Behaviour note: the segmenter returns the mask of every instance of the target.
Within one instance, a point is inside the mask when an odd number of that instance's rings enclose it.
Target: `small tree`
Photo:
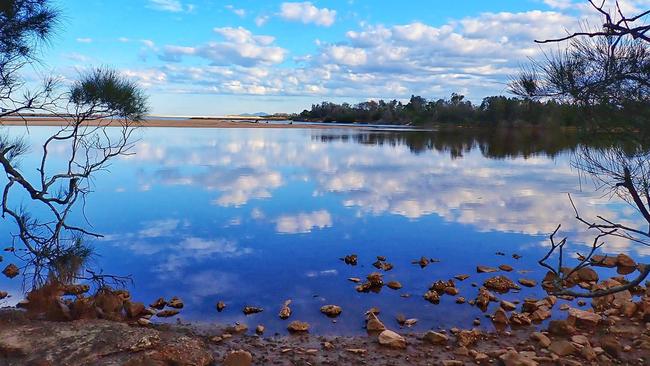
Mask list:
[[[35,53],[41,43],[49,39],[59,17],[58,12],[50,7],[48,0],[11,0],[0,3],[0,105],[7,109],[0,117],[23,118],[24,113],[45,113],[61,120],[61,126],[58,131],[44,140],[40,152],[39,164],[35,167],[36,175],[20,165],[20,157],[28,151],[26,140],[12,139],[6,134],[0,135],[0,161],[7,178],[2,197],[2,216],[12,218],[18,227],[12,250],[32,272],[31,286],[38,287],[54,274],[70,282],[78,280],[94,280],[103,284],[106,280],[123,281],[124,277],[103,275],[90,269],[82,270],[82,263],[92,254],[92,248],[85,242],[84,238],[101,236],[78,224],[71,223],[71,214],[91,190],[92,179],[96,173],[107,168],[113,158],[128,153],[133,144],[132,133],[147,111],[147,98],[137,85],[109,69],[98,69],[82,74],[79,80],[66,88],[55,78],[46,79],[40,88],[30,88],[21,76],[20,71],[36,62]],[[50,152],[53,147],[66,151],[65,164],[53,164]],[[15,200],[26,194],[31,200],[30,207],[16,206]]]

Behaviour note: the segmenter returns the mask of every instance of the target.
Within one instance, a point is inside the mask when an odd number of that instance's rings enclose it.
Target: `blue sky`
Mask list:
[[[151,95],[152,113],[164,115],[218,115],[249,112],[296,112],[322,100],[355,102],[379,98],[407,99],[412,93],[430,97],[446,97],[452,92],[460,92],[477,101],[486,95],[503,94],[508,76],[530,57],[539,56],[541,49],[532,39],[562,35],[565,29],[576,29],[579,21],[590,14],[583,0],[475,0],[439,1],[337,0],[302,2],[270,1],[148,0],[58,0],[56,4],[64,14],[63,26],[43,55],[45,73],[57,73],[69,79],[92,66],[110,66],[139,81]],[[631,8],[648,8],[649,0],[628,0],[624,5]]]

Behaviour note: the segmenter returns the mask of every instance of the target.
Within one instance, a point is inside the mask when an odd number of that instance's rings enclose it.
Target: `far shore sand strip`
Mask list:
[[[364,128],[364,126],[356,126],[332,124],[302,124],[298,123],[290,124],[283,124],[259,122],[245,122],[233,120],[213,119],[191,119],[147,119],[139,124],[140,127],[164,127],[187,128],[270,128],[299,129],[317,129]],[[8,118],[0,118],[0,126],[64,126],[66,121],[59,118],[27,118],[23,119],[14,117]],[[100,121],[89,121],[87,125],[98,125]],[[107,121],[101,121],[103,125]],[[116,121],[115,125],[119,125]]]

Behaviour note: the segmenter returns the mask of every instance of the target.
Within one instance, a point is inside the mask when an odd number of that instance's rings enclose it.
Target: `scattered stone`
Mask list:
[[[448,336],[442,333],[431,331],[429,331],[424,335],[423,340],[425,341],[435,345],[444,344],[448,342],[449,338]]]
[[[493,316],[492,317],[492,322],[498,327],[496,328],[501,327],[509,324],[508,316],[503,308],[499,307],[495,312]]]
[[[424,295],[425,300],[426,300],[434,304],[438,304],[440,300],[440,296],[437,291],[429,290]]]
[[[581,281],[590,282],[596,282],[600,279],[596,271],[589,267],[584,267],[575,272]]]
[[[516,309],[516,305],[513,303],[505,300],[501,300],[500,304],[501,308],[502,308],[507,311],[512,311]]]
[[[4,291],[0,291],[0,300],[1,300],[7,297],[8,295],[8,293]]]
[[[565,320],[552,320],[549,322],[548,329],[549,333],[560,336],[567,336],[571,335],[575,333],[575,328]]]
[[[491,273],[496,272],[499,270],[497,269],[492,267],[479,265],[476,269],[477,273]]]
[[[265,328],[262,324],[256,326],[255,333],[261,336],[262,335],[264,334]]]
[[[138,325],[143,326],[147,326],[151,325],[152,322],[148,319],[144,318],[139,318],[137,321]]]
[[[292,301],[290,299],[285,301],[279,313],[279,317],[284,320],[289,318],[292,312],[290,307],[288,306],[290,305]]]
[[[347,281],[350,281],[354,283],[360,283],[361,281],[361,279],[360,278],[352,277],[347,279],[349,280]]]
[[[309,324],[306,322],[299,321],[295,320],[297,321],[292,321],[289,325],[287,329],[291,332],[307,332],[309,329]]]
[[[622,351],[622,347],[619,341],[615,337],[611,336],[605,336],[600,341],[600,347],[608,354],[615,358],[619,358]]]
[[[377,272],[373,272],[367,276],[367,280],[369,281],[370,285],[379,287],[383,286],[383,276],[382,274]]]
[[[15,277],[19,274],[19,270],[17,266],[14,264],[8,264],[2,272],[5,276],[11,279]]]
[[[460,281],[464,281],[466,279],[470,277],[470,276],[466,274],[462,274],[460,275],[454,276],[454,278]]]
[[[511,350],[505,352],[499,356],[499,361],[500,359],[502,365],[507,366],[537,366],[538,362],[535,361],[530,358],[526,357],[523,353],[524,352],[520,353],[515,350]]]
[[[417,323],[418,319],[414,318],[410,318],[405,320],[402,325],[403,325],[410,328],[411,327],[415,325]]]
[[[223,301],[219,301],[216,305],[216,308],[218,312],[222,312],[225,309],[226,305]]]
[[[236,350],[238,351],[233,351],[226,356],[223,362],[223,366],[248,366],[252,365],[252,356],[249,352],[242,350]]]
[[[470,330],[472,331],[467,330],[463,330],[459,331],[456,335],[456,339],[459,346],[463,347],[467,347],[473,345],[479,340],[481,336],[481,332],[476,329]]]
[[[459,290],[455,287],[447,287],[444,289],[444,293],[453,296],[455,296],[459,294]]]
[[[246,333],[248,330],[248,326],[245,324],[239,323],[237,323],[233,326],[231,326],[226,329],[229,333],[240,334]],[[229,338],[225,334],[221,334],[224,339]]]
[[[321,313],[325,314],[329,317],[336,317],[340,315],[342,311],[342,307],[335,305],[325,305],[320,308]]]
[[[530,337],[534,340],[538,342],[538,344],[542,347],[547,348],[550,346],[551,342],[550,338],[544,334],[540,332],[533,332]]]
[[[344,257],[344,262],[349,265],[356,266],[358,261],[358,258],[356,254],[352,254]]]
[[[161,297],[151,304],[150,303],[150,307],[160,310],[164,308],[167,304],[167,303],[164,298]]]
[[[592,312],[580,310],[580,309],[571,308],[568,310],[569,316],[567,320],[569,324],[574,325],[578,327],[583,327],[592,328],[596,327],[602,318],[600,315]]]
[[[509,272],[513,271],[513,267],[510,266],[505,264],[503,264],[498,267],[501,271]]]
[[[636,267],[636,263],[632,258],[627,255],[623,253],[620,253],[616,258],[616,262],[617,266],[624,267]]]
[[[242,311],[245,315],[249,315],[262,312],[263,310],[262,308],[249,306],[245,306]]]
[[[394,290],[397,290],[402,288],[402,284],[400,282],[396,281],[391,281],[387,283],[387,287],[388,287]]]
[[[184,303],[183,302],[180,298],[176,297],[174,297],[166,304],[170,307],[178,309],[182,309],[184,307]]]
[[[417,264],[422,268],[423,268],[427,267],[430,263],[429,259],[423,256],[423,257],[420,258],[420,260],[413,262]]]
[[[126,301],[124,304],[124,308],[128,317],[133,319],[141,315],[145,310],[145,306],[143,303],[139,302],[134,302]]]
[[[159,317],[165,318],[168,317],[172,317],[180,313],[180,311],[176,309],[167,309],[169,310],[164,310],[157,313],[156,316]]]
[[[519,313],[513,312],[510,317],[510,323],[514,326],[527,326],[532,324],[532,321],[528,315],[524,313]]]
[[[517,254],[513,254],[512,257],[517,260],[521,258],[522,258],[522,256]]]
[[[513,281],[508,278],[504,276],[495,276],[485,281],[483,285],[488,289],[493,290],[500,293],[505,293],[512,289],[518,290],[521,288],[516,285]]]
[[[404,349],[406,348],[406,342],[405,338],[395,332],[388,330],[383,330],[378,336],[379,344],[385,346],[393,348]]]
[[[526,287],[534,287],[538,284],[537,283],[535,280],[522,278],[517,281],[520,283],[520,284]]]
[[[612,268],[617,266],[617,259],[616,257],[612,257],[599,255],[594,255],[591,259],[591,265],[595,266],[602,267]]]
[[[464,297],[460,296],[458,297],[457,297],[455,301],[456,301],[457,304],[463,304],[467,301],[466,300]]]
[[[380,332],[386,330],[386,328],[384,324],[380,321],[375,313],[370,313],[366,325],[366,330],[369,332]]]
[[[354,348],[349,348],[345,350],[356,355],[364,356],[367,354],[367,350],[366,349]]]
[[[557,341],[552,341],[548,348],[552,352],[559,356],[563,357],[574,354],[576,350],[575,346],[570,342],[565,340],[559,340]]]

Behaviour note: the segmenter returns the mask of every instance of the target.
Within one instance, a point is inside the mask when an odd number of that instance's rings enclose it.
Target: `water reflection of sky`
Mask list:
[[[181,296],[186,302],[183,318],[206,321],[245,321],[252,326],[261,322],[274,331],[287,326],[276,315],[285,299],[293,299],[294,319],[310,320],[317,332],[356,332],[361,330],[361,314],[372,305],[385,309],[388,323],[398,313],[421,319],[416,329],[426,329],[433,326],[468,325],[477,316],[476,309],[455,304],[453,297],[444,296],[441,305],[431,305],[421,298],[430,282],[466,272],[473,277],[461,284],[461,295],[471,299],[477,294],[470,282],[482,282],[488,275],[475,275],[475,265],[511,264],[517,270],[533,271],[524,275],[514,272],[509,276],[541,278],[544,272],[535,264],[546,244],[545,236],[560,222],[567,234],[582,228],[575,222],[566,193],[573,193],[584,217],[605,213],[624,222],[635,218],[626,205],[611,204],[580,183],[576,172],[569,167],[567,153],[551,158],[542,155],[528,158],[489,159],[476,148],[455,159],[446,151],[431,150],[416,154],[407,146],[399,144],[360,144],[351,139],[324,139],[325,130],[188,129],[144,129],[134,155],[116,161],[108,172],[97,176],[95,191],[89,198],[85,212],[96,230],[107,235],[96,243],[99,255],[94,261],[107,272],[134,275],[134,297],[149,302],[158,297]],[[405,287],[399,291],[385,289],[379,294],[358,294],[347,277],[363,277],[376,269],[371,264],[377,255],[385,255],[396,268],[385,274],[386,280],[399,280]],[[336,325],[318,313],[321,304],[339,304],[345,310]],[[244,305],[263,306],[267,311],[246,319],[240,312]],[[422,255],[442,260],[423,269],[409,263]],[[337,259],[352,252],[359,255],[360,266],[348,267]],[[19,293],[18,281],[0,280],[0,285]],[[213,305],[220,299],[230,305],[224,313],[217,314]],[[32,128],[31,139],[36,140],[49,130]],[[627,243],[611,243],[612,251],[627,250]],[[589,242],[589,236],[579,232],[570,237]],[[13,227],[7,222],[3,223],[6,240]],[[525,256],[518,261],[509,257],[512,252]],[[542,296],[534,290],[527,290],[526,296]],[[31,157],[24,159],[23,167],[32,165]],[[344,134],[365,133],[357,131],[337,131]],[[497,251],[508,253],[507,257],[495,256]],[[504,298],[524,298],[512,293]],[[405,293],[413,294],[410,298],[399,297]]]

